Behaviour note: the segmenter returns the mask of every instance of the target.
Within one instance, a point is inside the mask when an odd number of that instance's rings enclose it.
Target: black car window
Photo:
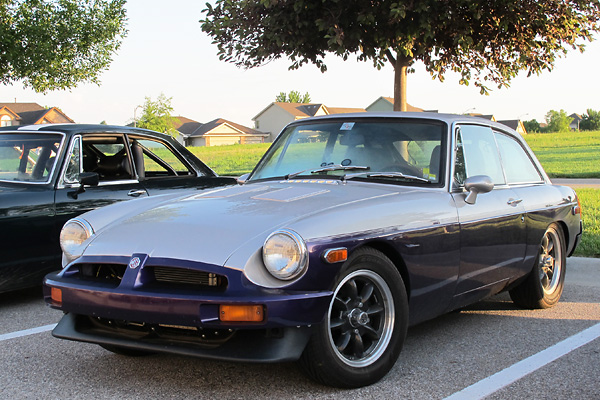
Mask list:
[[[139,138],[131,139],[131,151],[138,176],[148,179],[170,176],[185,176],[194,175],[193,170],[186,166],[177,154],[168,146],[160,141],[146,138]]]
[[[81,147],[81,141],[80,137],[76,137],[73,141],[70,154],[67,163],[64,176],[64,182],[73,184],[78,182],[80,171],[81,173],[81,159],[80,155]]]
[[[82,159],[83,172],[97,172],[101,181],[112,181],[132,179],[133,178],[131,161],[122,135],[91,135],[83,137],[82,146]]]
[[[57,134],[14,134],[10,133],[0,135],[0,180],[9,181],[43,183],[49,182],[56,163],[56,156],[64,136]]]
[[[495,185],[501,185],[506,183],[502,169],[500,157],[493,132],[491,128],[477,125],[461,125],[458,134],[460,138],[456,141],[461,145],[461,153],[457,148],[456,156],[464,157],[464,168],[465,178],[478,175],[486,175],[490,177]],[[459,167],[463,161],[458,159],[455,159],[455,178],[460,185],[464,182],[457,179],[457,172],[461,171]]]
[[[534,164],[521,145],[514,139],[504,134],[496,132],[495,134],[507,180],[509,184],[532,183],[541,182],[542,178]]]

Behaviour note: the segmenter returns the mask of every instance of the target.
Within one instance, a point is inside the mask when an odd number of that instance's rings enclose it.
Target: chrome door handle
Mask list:
[[[507,202],[507,204],[512,206],[516,206],[522,202],[522,199],[516,199],[510,198]]]
[[[141,189],[135,190],[137,189],[133,189],[129,191],[127,195],[131,197],[140,197],[138,196],[143,195],[147,194],[146,190]]]

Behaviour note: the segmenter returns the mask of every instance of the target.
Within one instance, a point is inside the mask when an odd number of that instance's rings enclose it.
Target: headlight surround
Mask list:
[[[81,244],[94,234],[93,228],[85,219],[79,218],[75,218],[66,222],[61,231],[60,236],[60,245],[64,254],[68,260],[70,262],[80,257],[83,251]]]
[[[308,262],[308,253],[306,245],[301,236],[295,232],[287,229],[282,229],[271,233],[264,243],[262,252],[263,254],[263,261],[268,272],[276,278],[282,280],[291,280],[301,275],[306,269]]]

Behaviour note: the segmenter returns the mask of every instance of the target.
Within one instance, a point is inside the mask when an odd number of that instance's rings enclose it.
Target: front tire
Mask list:
[[[408,323],[408,305],[407,296],[403,280],[395,266],[383,253],[371,248],[364,248],[356,251],[350,258],[336,282],[331,303],[324,322],[317,328],[300,359],[300,365],[309,377],[323,384],[344,388],[354,388],[372,384],[381,379],[394,365],[399,355],[406,335]]]
[[[534,268],[526,279],[521,284],[510,291],[510,296],[514,303],[524,308],[535,309],[543,309],[553,307],[559,300],[563,291],[566,268],[566,248],[564,235],[562,230],[556,223],[549,226],[544,235],[542,240]]]

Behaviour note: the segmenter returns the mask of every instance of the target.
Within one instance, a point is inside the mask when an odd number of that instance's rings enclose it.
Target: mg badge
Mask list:
[[[130,261],[128,265],[130,269],[135,269],[140,265],[141,261],[139,257],[133,257]]]

